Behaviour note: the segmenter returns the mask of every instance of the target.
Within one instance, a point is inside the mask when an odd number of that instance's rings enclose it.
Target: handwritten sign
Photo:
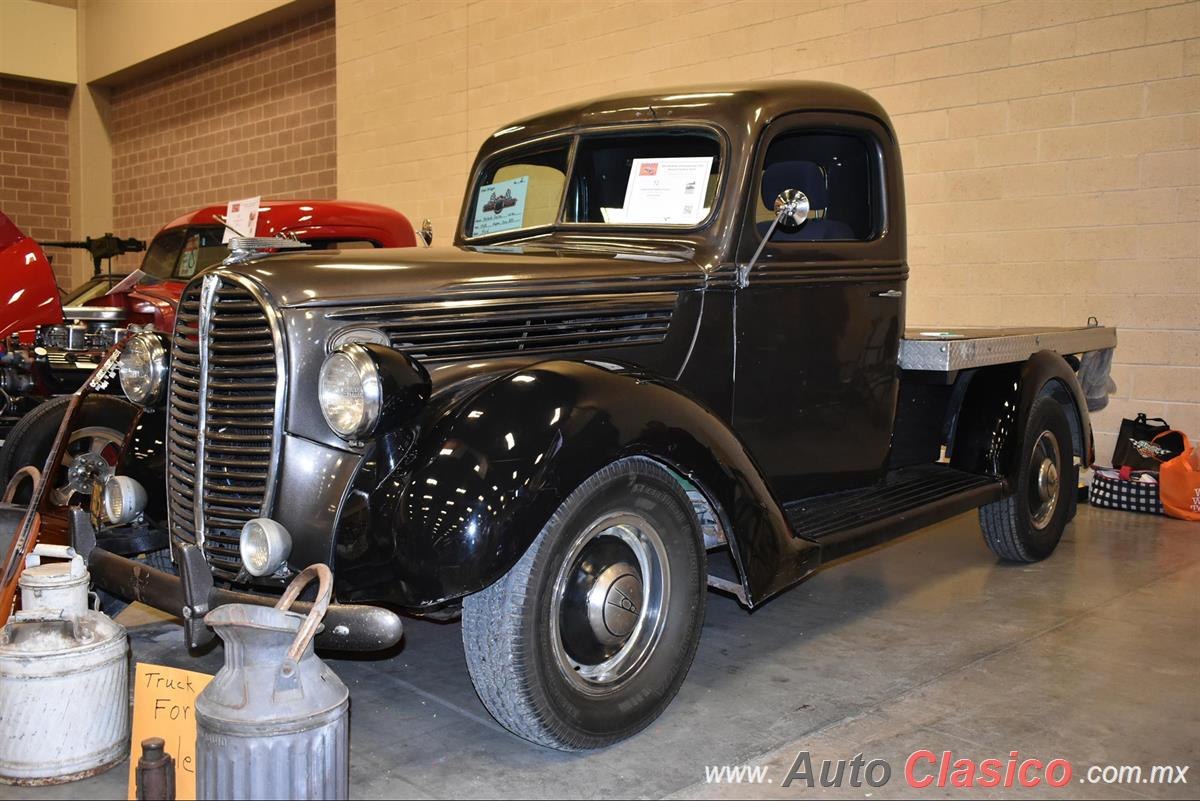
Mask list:
[[[194,708],[195,699],[213,677],[205,674],[146,663],[136,663],[129,776],[128,799],[136,801],[136,766],[141,753],[141,741],[150,737],[161,737],[165,742],[165,750],[175,761],[176,797],[180,801],[192,801],[196,798],[195,777],[196,726]]]

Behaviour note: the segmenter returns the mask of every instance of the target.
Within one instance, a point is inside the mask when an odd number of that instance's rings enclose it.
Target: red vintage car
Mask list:
[[[20,246],[42,258],[48,289],[40,283],[37,299],[49,298],[53,313],[20,324],[29,328],[29,346],[8,352],[0,369],[0,386],[6,391],[0,434],[6,441],[0,451],[0,491],[17,466],[41,463],[52,444],[70,394],[88,377],[108,348],[131,332],[151,326],[156,330],[173,331],[176,310],[183,288],[197,274],[221,262],[231,251],[222,241],[226,229],[221,220],[227,209],[224,204],[205,207],[174,219],[157,234],[145,252],[139,271],[115,287],[119,291],[99,294],[60,309],[52,272],[36,244],[25,238]],[[375,204],[326,200],[262,201],[255,236],[293,236],[315,249],[415,247],[418,237],[409,219],[395,210]],[[110,461],[134,410],[122,399],[108,394],[89,397],[68,448],[72,462],[81,454],[97,454]],[[65,482],[56,482],[55,501],[65,504],[73,493]],[[0,293],[8,285],[6,275],[17,268],[5,267]]]
[[[174,324],[174,313],[184,286],[198,273],[218,263],[229,255],[228,247],[221,243],[226,229],[219,219],[226,211],[225,205],[212,205],[178,217],[162,229],[152,241],[139,268],[144,275],[132,289],[88,300],[87,306],[124,309],[126,315],[121,321],[125,326],[153,324],[157,330],[171,331]],[[381,205],[344,201],[289,200],[285,201],[265,201],[260,205],[256,236],[292,235],[316,249],[363,247],[374,248],[411,247],[416,245],[416,235],[410,222],[403,214]],[[71,320],[76,307],[68,307],[64,315]]]
[[[64,319],[58,290],[50,262],[36,242],[27,236],[6,216],[0,211],[0,351],[13,334],[17,334],[20,342],[31,344],[38,325],[60,322]]]

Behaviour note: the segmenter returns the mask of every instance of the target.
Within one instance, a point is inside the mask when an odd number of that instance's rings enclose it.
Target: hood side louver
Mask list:
[[[367,321],[387,334],[393,347],[423,361],[432,362],[487,358],[660,343],[667,335],[677,295],[673,292],[580,298],[496,299],[403,304],[333,313],[331,317]]]

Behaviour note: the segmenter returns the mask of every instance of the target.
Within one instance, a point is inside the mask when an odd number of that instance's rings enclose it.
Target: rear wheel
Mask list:
[[[649,459],[635,458],[614,463],[589,478],[562,504],[519,562],[495,584],[463,601],[463,637],[468,666],[478,694],[492,715],[510,731],[533,742],[564,750],[599,748],[633,735],[651,723],[674,697],[692,662],[699,638],[705,595],[705,557],[701,532],[689,499],[669,472]]]
[[[57,474],[53,478],[48,498],[53,505],[61,507],[84,501],[78,488],[90,486],[90,477],[111,472],[126,434],[136,413],[136,407],[120,398],[104,395],[93,395],[83,400]],[[0,449],[0,490],[5,486],[18,469],[27,465],[43,469],[70,401],[69,395],[53,399],[35,408],[18,421]],[[15,502],[27,502],[32,492],[27,481],[19,489]]]
[[[1019,562],[1033,562],[1046,558],[1054,551],[1072,514],[1071,494],[1076,491],[1071,432],[1063,407],[1053,397],[1043,396],[1036,400],[1030,410],[1021,452],[1023,461],[1011,496],[980,508],[979,517],[985,540],[993,552],[1002,559]]]

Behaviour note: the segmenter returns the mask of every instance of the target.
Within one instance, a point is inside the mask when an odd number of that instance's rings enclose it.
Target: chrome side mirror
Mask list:
[[[775,199],[773,209],[776,215],[749,263],[738,269],[738,287],[747,287],[750,272],[777,228],[781,228],[786,232],[791,233],[796,231],[807,221],[810,210],[810,201],[802,191],[794,189],[785,189]]]
[[[799,229],[807,219],[810,209],[810,201],[804,193],[795,189],[786,189],[777,196],[773,206],[777,219],[777,224],[786,231],[793,232]]]
[[[425,247],[430,247],[433,239],[433,229],[431,221],[429,218],[425,218],[418,232],[418,235]]]

